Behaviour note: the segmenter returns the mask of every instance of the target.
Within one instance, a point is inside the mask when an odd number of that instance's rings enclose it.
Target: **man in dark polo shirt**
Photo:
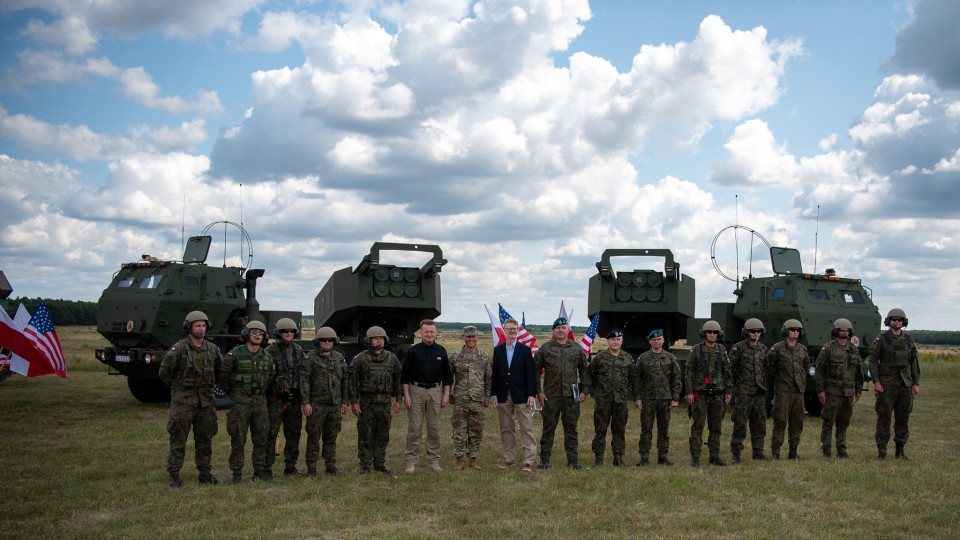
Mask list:
[[[435,321],[426,319],[420,322],[421,342],[411,347],[405,357],[401,379],[404,396],[404,403],[408,410],[408,429],[404,454],[406,473],[413,473],[418,463],[424,420],[427,426],[426,454],[429,468],[436,473],[442,471],[439,461],[441,445],[440,428],[440,412],[449,402],[450,387],[452,379],[446,349],[435,342],[437,334]]]

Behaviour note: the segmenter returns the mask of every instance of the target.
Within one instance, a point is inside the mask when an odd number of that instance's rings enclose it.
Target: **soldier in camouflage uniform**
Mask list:
[[[807,375],[809,371],[810,361],[806,346],[798,342],[803,330],[801,322],[793,318],[785,322],[781,329],[781,334],[785,339],[777,343],[767,352],[766,363],[767,375],[774,385],[773,414],[774,422],[771,440],[771,448],[773,459],[780,460],[780,450],[784,441],[784,432],[789,421],[789,459],[800,459],[797,452],[803,428],[804,408],[804,396]]]
[[[317,473],[316,466],[320,456],[320,442],[322,434],[323,446],[322,453],[325,463],[325,473],[334,475],[343,473],[336,467],[336,441],[342,425],[342,415],[346,413],[350,387],[346,362],[342,354],[333,349],[338,339],[334,330],[329,327],[323,327],[318,330],[313,342],[316,348],[308,355],[307,359],[300,367],[302,413],[307,417],[306,426],[307,438],[305,459],[308,477],[315,477]]]
[[[537,393],[542,406],[543,428],[540,444],[540,461],[538,468],[549,469],[556,428],[562,413],[564,436],[564,446],[569,466],[575,469],[581,468],[578,458],[578,440],[577,425],[580,410],[579,405],[586,397],[581,384],[589,386],[589,378],[586,355],[578,343],[568,339],[569,326],[567,320],[561,317],[553,323],[553,338],[541,346],[534,357]]]
[[[368,349],[357,355],[351,362],[350,371],[352,411],[358,418],[357,426],[358,436],[358,456],[362,474],[370,473],[371,460],[375,470],[387,474],[391,472],[385,465],[386,449],[389,442],[390,427],[392,420],[389,403],[393,402],[393,414],[399,413],[402,396],[401,369],[399,360],[392,352],[384,350],[387,338],[385,331],[381,327],[373,326],[367,332]]]
[[[663,330],[653,330],[647,337],[652,349],[641,354],[637,362],[634,393],[637,398],[635,404],[641,411],[641,434],[639,444],[640,460],[636,466],[646,466],[649,462],[649,453],[652,443],[653,424],[656,419],[658,433],[657,438],[658,464],[673,465],[672,461],[668,458],[669,444],[669,429],[671,410],[678,406],[682,383],[679,363],[673,354],[663,350],[664,341]]]
[[[743,442],[746,436],[748,424],[750,429],[753,460],[768,461],[763,452],[766,422],[766,391],[767,387],[765,363],[767,348],[758,341],[766,331],[760,319],[752,318],[746,321],[741,332],[745,339],[735,344],[729,353],[734,393],[732,410],[733,430],[731,442],[732,463],[742,463]]]
[[[896,449],[895,458],[909,460],[903,450],[909,436],[909,417],[912,410],[914,397],[919,391],[919,369],[917,348],[914,339],[902,329],[907,327],[908,321],[902,309],[895,308],[890,310],[884,322],[889,329],[881,333],[871,346],[869,353],[869,366],[874,379],[877,419],[875,437],[880,460],[885,460],[887,447],[890,436],[891,415],[895,417],[894,438]]]
[[[254,471],[252,480],[269,480],[264,474],[269,442],[269,419],[267,407],[266,392],[273,379],[274,365],[261,346],[266,337],[266,327],[261,321],[250,321],[240,335],[245,344],[236,347],[227,355],[218,373],[218,384],[230,397],[233,405],[227,415],[227,426],[231,439],[230,468],[233,474],[231,484],[241,483],[245,444],[248,430],[253,443],[252,462]]]
[[[608,349],[597,353],[588,366],[589,377],[593,384],[592,389],[595,400],[594,424],[595,430],[592,446],[595,457],[594,467],[598,467],[602,465],[606,442],[606,432],[609,424],[612,434],[611,448],[613,456],[613,466],[626,466],[623,460],[625,448],[625,428],[628,418],[629,390],[633,388],[636,374],[633,357],[621,349],[623,338],[623,332],[615,328],[606,335]]]
[[[822,420],[821,440],[823,457],[831,458],[831,448],[833,427],[836,423],[836,445],[838,458],[849,459],[847,452],[846,433],[852,414],[853,405],[860,399],[863,383],[862,361],[857,348],[847,340],[853,335],[852,325],[849,320],[841,318],[834,322],[831,334],[835,339],[824,344],[816,359],[815,380],[819,401],[823,406],[821,414]]]
[[[159,378],[171,387],[171,402],[167,429],[170,435],[170,446],[166,469],[169,474],[169,486],[182,487],[179,473],[183,463],[186,443],[191,427],[194,433],[195,463],[199,473],[198,479],[201,484],[216,484],[220,482],[211,474],[212,438],[218,431],[218,422],[215,406],[214,390],[216,374],[222,361],[221,353],[215,345],[204,338],[211,325],[206,315],[198,310],[187,314],[183,327],[188,337],[180,340],[165,354],[159,369]]]
[[[276,341],[268,346],[266,351],[275,365],[275,374],[272,394],[268,398],[268,411],[270,422],[270,441],[275,445],[282,425],[285,440],[284,449],[284,475],[296,475],[303,474],[295,468],[299,455],[300,438],[303,425],[303,418],[301,410],[300,383],[300,366],[305,360],[305,355],[301,346],[293,341],[301,335],[295,322],[288,318],[282,318],[276,322],[274,333]],[[272,467],[276,459],[275,451],[268,451],[264,475],[272,479]]]
[[[729,370],[729,359],[723,345],[717,342],[721,334],[720,324],[712,320],[704,323],[699,334],[705,341],[692,346],[685,370],[686,399],[693,422],[689,442],[691,457],[691,466],[699,467],[703,441],[703,426],[708,423],[708,432],[709,464],[722,466],[727,464],[719,458],[721,429],[726,406],[731,400],[731,388]]]
[[[482,469],[477,462],[484,426],[484,417],[491,393],[492,363],[490,356],[484,351],[477,347],[478,332],[475,326],[465,326],[462,334],[464,345],[449,356],[450,370],[453,377],[453,389],[451,400],[454,406],[452,417],[454,448],[456,463],[455,470],[464,469],[463,456],[468,455],[470,468],[476,470]]]

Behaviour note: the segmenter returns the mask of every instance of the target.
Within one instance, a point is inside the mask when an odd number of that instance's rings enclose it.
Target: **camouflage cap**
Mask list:
[[[465,326],[463,329],[463,337],[474,337],[478,336],[478,329],[474,326]]]
[[[567,319],[563,317],[558,317],[554,322],[552,328],[555,328],[562,325],[567,325],[568,323]]]

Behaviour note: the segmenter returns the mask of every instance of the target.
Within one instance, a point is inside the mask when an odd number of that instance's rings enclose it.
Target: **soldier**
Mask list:
[[[305,360],[305,354],[300,345],[293,341],[301,335],[294,320],[287,318],[282,318],[277,321],[274,331],[275,342],[269,345],[266,350],[275,365],[275,374],[272,395],[268,397],[268,412],[270,420],[270,441],[276,441],[282,425],[285,440],[284,449],[284,475],[299,475],[304,474],[296,469],[296,465],[299,455],[299,446],[303,420],[301,409],[300,382],[300,366]],[[276,453],[270,450],[267,455],[265,477],[273,478],[272,466],[276,459]]]
[[[748,423],[750,429],[753,460],[769,461],[763,453],[766,421],[766,371],[765,367],[766,349],[758,340],[765,334],[765,329],[760,319],[752,318],[746,321],[741,333],[745,339],[735,344],[729,353],[735,397],[732,408],[733,432],[731,440],[732,462],[738,464],[743,462],[741,456]]]
[[[183,463],[187,438],[192,427],[194,435],[195,453],[195,463],[199,473],[198,479],[201,484],[218,484],[219,480],[211,474],[212,438],[218,431],[218,422],[215,406],[214,386],[216,374],[222,361],[221,353],[215,345],[204,338],[211,326],[207,317],[202,311],[192,311],[186,317],[182,329],[189,335],[179,341],[164,356],[159,369],[159,378],[171,387],[171,402],[167,429],[170,435],[170,446],[167,462],[170,487],[182,487],[179,473]]]
[[[542,406],[543,428],[540,444],[540,461],[538,468],[549,469],[556,428],[562,414],[564,437],[564,446],[569,466],[574,469],[581,469],[578,457],[578,443],[577,424],[580,410],[578,405],[585,400],[585,393],[580,384],[589,385],[586,355],[580,345],[568,339],[569,326],[566,318],[560,317],[553,323],[553,338],[541,346],[534,357],[537,393]],[[541,372],[543,378],[541,386]]]
[[[301,393],[300,393],[302,414],[307,417],[306,426],[307,435],[306,454],[307,477],[315,477],[317,473],[316,466],[320,456],[320,442],[322,434],[323,446],[322,454],[325,462],[325,472],[332,475],[343,474],[336,466],[336,440],[341,429],[342,415],[346,413],[350,387],[345,359],[340,352],[333,350],[338,341],[336,333],[331,327],[321,327],[317,332],[313,342],[316,349],[312,351],[300,368]]]
[[[393,413],[400,413],[400,400],[403,396],[401,382],[401,367],[398,358],[392,352],[384,350],[388,339],[385,330],[378,326],[372,326],[367,331],[365,343],[369,348],[355,356],[350,367],[352,413],[358,417],[357,427],[358,435],[358,456],[362,474],[370,473],[371,460],[375,470],[387,474],[391,472],[385,465],[386,450],[389,440],[391,421],[390,404],[393,400]]]
[[[700,456],[703,444],[702,440],[704,424],[708,424],[708,433],[709,463],[720,467],[727,464],[719,458],[721,429],[726,406],[731,400],[731,389],[729,373],[729,359],[723,345],[717,342],[722,335],[721,326],[715,321],[709,320],[702,325],[699,333],[704,342],[694,345],[691,349],[685,372],[686,399],[693,420],[689,442],[691,457],[691,466],[696,467],[700,466]]]
[[[773,382],[774,388],[773,411],[774,422],[771,440],[771,448],[773,459],[780,460],[780,450],[784,441],[784,432],[789,421],[789,459],[800,459],[797,452],[803,427],[803,400],[810,361],[806,347],[798,342],[803,330],[799,320],[789,319],[782,325],[781,334],[785,339],[777,343],[767,352],[766,363],[767,375]]]
[[[485,412],[491,395],[492,363],[489,355],[477,347],[478,332],[475,326],[465,326],[462,334],[464,345],[450,355],[450,368],[453,378],[453,389],[451,400],[454,406],[452,418],[454,447],[454,455],[456,459],[455,470],[463,470],[465,453],[469,458],[470,469],[481,470],[477,462],[483,433]]]
[[[834,423],[836,424],[836,436],[837,458],[851,459],[847,452],[846,433],[852,414],[853,405],[860,399],[863,383],[862,361],[857,348],[847,341],[853,334],[852,325],[848,319],[840,318],[834,321],[831,335],[834,339],[824,344],[816,359],[815,380],[819,401],[823,406],[821,414],[822,418],[821,441],[823,457],[831,458],[831,442]]]
[[[884,323],[889,329],[878,336],[869,350],[869,366],[874,379],[877,419],[875,436],[879,460],[885,460],[887,446],[890,436],[891,415],[895,417],[894,440],[896,447],[896,458],[910,461],[903,450],[909,435],[909,417],[912,410],[914,397],[919,391],[919,369],[917,348],[914,339],[902,329],[907,327],[908,321],[902,309],[894,308],[889,311]]]
[[[236,347],[227,355],[218,373],[218,384],[230,397],[233,405],[227,415],[227,425],[231,440],[229,463],[232,473],[232,484],[241,483],[246,437],[249,430],[253,444],[252,459],[254,473],[252,480],[271,480],[264,475],[269,442],[269,421],[266,392],[273,379],[275,367],[262,345],[266,337],[266,327],[261,321],[250,321],[241,332],[242,345]]]
[[[441,472],[440,459],[440,410],[449,403],[451,379],[449,361],[445,348],[436,343],[436,326],[433,320],[425,319],[420,323],[421,342],[412,346],[406,354],[402,374],[402,385],[405,405],[408,410],[408,426],[404,456],[406,465],[405,473],[413,473],[419,460],[419,450],[423,436],[423,423],[427,425],[426,455],[429,468],[435,472]]]
[[[651,331],[647,338],[652,348],[639,356],[636,368],[637,374],[634,392],[637,399],[634,404],[641,410],[641,435],[639,444],[640,460],[636,466],[646,466],[649,462],[649,452],[651,448],[654,419],[656,419],[658,434],[657,438],[658,464],[674,465],[668,457],[669,445],[669,428],[671,409],[677,407],[682,384],[679,363],[673,354],[663,350],[664,340],[662,329]]]
[[[609,349],[598,352],[588,365],[589,377],[593,384],[592,388],[595,401],[594,423],[595,431],[592,446],[595,457],[594,468],[602,465],[606,442],[605,441],[608,424],[612,433],[611,447],[614,466],[624,467],[623,455],[625,450],[625,428],[628,417],[629,390],[635,385],[634,361],[631,355],[621,350],[624,334],[618,329],[613,329],[606,336]]]

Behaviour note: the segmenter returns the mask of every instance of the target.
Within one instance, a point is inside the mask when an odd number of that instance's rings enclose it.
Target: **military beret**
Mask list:
[[[474,326],[465,326],[463,329],[463,336],[466,337],[474,336],[478,336],[478,332],[476,327]]]
[[[553,324],[553,328],[555,328],[562,325],[567,325],[568,323],[567,319],[563,317],[560,317],[555,320]]]
[[[607,339],[619,337],[623,337],[623,332],[618,329],[614,329],[607,333],[606,337]]]
[[[658,330],[654,330],[648,334],[647,338],[648,340],[659,337],[663,337],[663,330],[661,329],[656,329]]]

